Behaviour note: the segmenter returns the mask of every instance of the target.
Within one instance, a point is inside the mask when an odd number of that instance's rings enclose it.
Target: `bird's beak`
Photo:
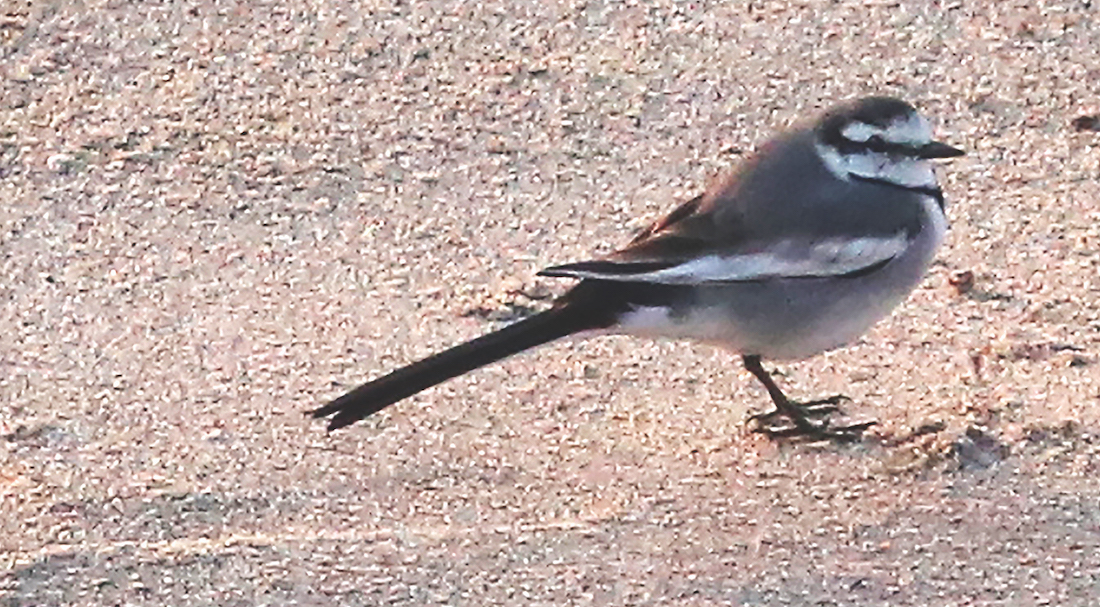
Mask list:
[[[918,156],[925,159],[948,158],[961,156],[966,153],[962,150],[940,142],[933,142],[921,147],[918,151]]]

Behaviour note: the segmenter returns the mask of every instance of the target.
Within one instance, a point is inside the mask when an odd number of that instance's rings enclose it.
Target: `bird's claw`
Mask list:
[[[759,425],[752,431],[764,434],[770,438],[804,438],[810,441],[831,441],[843,443],[854,442],[860,439],[864,431],[878,422],[871,421],[832,428],[827,421],[815,423],[808,420],[795,420],[792,425],[780,426],[773,426]]]

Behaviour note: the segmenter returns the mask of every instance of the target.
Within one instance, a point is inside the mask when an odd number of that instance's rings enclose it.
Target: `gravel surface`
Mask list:
[[[2,0],[0,15],[0,605],[961,605],[1093,605],[1100,594],[1100,7],[1085,1],[919,2],[450,2]],[[447,383],[332,436],[301,413],[364,380],[547,305],[569,282],[533,277],[543,267],[607,252],[750,153],[775,130],[841,99],[871,93],[899,94],[935,120],[941,138],[971,153],[940,168],[953,227],[937,264],[906,304],[852,347],[781,368],[780,380],[793,395],[848,394],[850,417],[881,422],[856,446],[774,444],[746,430],[745,416],[767,406],[766,395],[730,354],[700,345],[618,338],[556,344]]]

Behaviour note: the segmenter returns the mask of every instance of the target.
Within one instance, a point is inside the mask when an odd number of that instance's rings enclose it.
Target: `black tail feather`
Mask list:
[[[613,319],[606,314],[594,314],[592,307],[565,304],[418,361],[359,387],[311,412],[314,418],[331,416],[328,427],[330,431],[352,424],[390,405],[449,379],[530,348],[585,330],[607,327]]]

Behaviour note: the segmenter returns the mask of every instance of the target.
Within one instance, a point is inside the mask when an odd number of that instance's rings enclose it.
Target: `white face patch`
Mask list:
[[[862,143],[868,141],[871,137],[876,136],[882,137],[885,131],[879,127],[858,121],[854,121],[846,125],[841,132],[841,136],[849,141]]]
[[[877,136],[887,142],[914,147],[919,147],[930,143],[932,139],[931,127],[925,119],[918,114],[912,113],[903,116],[899,116],[884,128],[863,122],[854,121],[846,125],[841,131],[841,136],[850,141],[858,143],[864,143]]]
[[[829,146],[818,145],[818,152],[827,167],[835,175],[848,181],[852,175],[869,179],[885,181],[907,188],[937,188],[937,182],[932,163],[928,160],[912,157],[899,157],[870,151],[850,154],[841,154]]]
[[[923,117],[916,113],[912,113],[907,115],[898,117],[889,124],[881,136],[888,142],[916,147],[920,147],[931,143],[932,139],[931,127]]]
[[[833,147],[819,142],[815,146],[819,156],[830,172],[835,176],[846,181],[854,175],[870,179],[886,181],[908,188],[935,188],[937,184],[932,163],[925,159],[870,150],[843,154]],[[896,117],[885,129],[858,120],[847,124],[841,131],[841,136],[854,143],[866,143],[875,136],[889,143],[916,148],[929,144],[932,140],[931,126],[916,112]]]

